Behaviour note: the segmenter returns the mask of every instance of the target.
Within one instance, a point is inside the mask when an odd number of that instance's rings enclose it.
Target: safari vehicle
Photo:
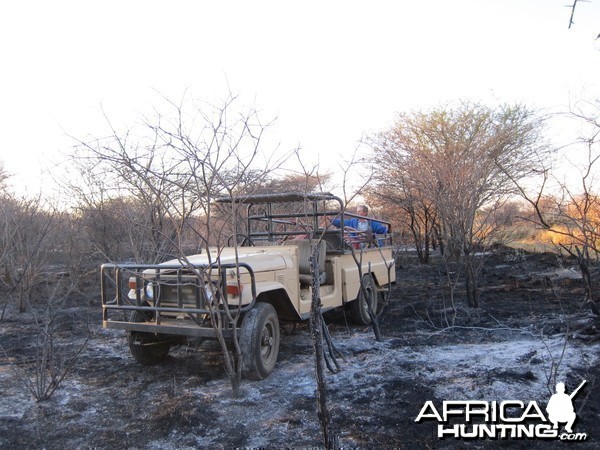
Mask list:
[[[237,338],[240,346],[243,376],[253,379],[263,379],[273,371],[277,360],[280,340],[280,320],[307,320],[310,313],[313,288],[318,284],[323,311],[346,307],[357,324],[369,324],[381,294],[395,281],[390,224],[377,220],[387,226],[388,234],[374,236],[369,232],[361,232],[343,225],[353,214],[344,211],[342,200],[329,193],[300,194],[296,192],[217,199],[216,205],[244,210],[243,229],[231,236],[226,247],[212,248],[205,252],[156,265],[104,264],[101,268],[101,294],[104,328],[127,330],[130,353],[142,365],[155,365],[167,356],[172,346],[199,342],[206,338],[231,340]],[[331,225],[332,219],[338,219],[339,228]]]

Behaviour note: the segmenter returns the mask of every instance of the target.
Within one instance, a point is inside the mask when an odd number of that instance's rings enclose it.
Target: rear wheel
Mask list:
[[[242,356],[242,372],[245,377],[250,379],[259,380],[263,379],[269,376],[274,369],[277,360],[280,340],[280,333],[278,317],[276,312],[272,305],[267,303],[258,303],[244,316],[240,333],[240,345]]]
[[[163,340],[160,336],[150,333],[135,331],[130,331],[128,335],[128,343],[131,354],[138,363],[149,366],[158,364],[166,358],[170,350],[170,343]],[[149,320],[147,313],[140,311],[133,311],[130,318],[130,322],[145,322]]]
[[[376,284],[371,275],[368,274],[363,276],[362,281],[362,286],[359,290],[357,299],[350,303],[350,308],[352,319],[356,324],[363,325],[367,325],[371,323],[371,317],[369,313],[369,304],[370,302],[373,314],[376,314],[378,305],[378,292]]]

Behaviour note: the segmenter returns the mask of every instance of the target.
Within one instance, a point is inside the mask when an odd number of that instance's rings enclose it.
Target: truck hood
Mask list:
[[[291,266],[291,255],[292,249],[284,247],[275,247],[243,247],[237,249],[237,260],[241,263],[246,263],[256,272],[284,269]],[[210,263],[214,263],[218,260],[223,264],[236,264],[236,258],[235,249],[231,248],[225,248],[219,254],[216,249],[210,249],[210,259],[208,253],[192,255],[187,257],[190,263],[194,265],[207,265]],[[163,263],[165,265],[177,265],[182,263],[178,260],[174,259]]]

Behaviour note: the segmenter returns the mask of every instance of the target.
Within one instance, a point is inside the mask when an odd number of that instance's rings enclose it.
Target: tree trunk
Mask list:
[[[470,254],[465,254],[465,275],[466,289],[467,303],[469,307],[478,308],[479,306],[478,291],[476,277],[476,271],[472,260],[473,256]]]
[[[333,432],[333,426],[330,413],[327,404],[327,391],[326,380],[324,374],[325,364],[324,357],[323,328],[321,310],[320,288],[319,279],[320,278],[317,245],[312,250],[311,260],[312,286],[312,298],[310,316],[310,327],[315,359],[316,391],[317,410],[324,441],[324,445],[326,449],[331,449],[336,448],[336,438]]]
[[[582,279],[584,284],[585,296],[585,301],[589,304],[592,311],[595,315],[600,315],[600,312],[595,302],[593,291],[593,286],[592,277],[591,273],[589,269],[589,252],[586,246],[582,249],[575,247],[577,255],[576,256],[579,268],[582,275]]]

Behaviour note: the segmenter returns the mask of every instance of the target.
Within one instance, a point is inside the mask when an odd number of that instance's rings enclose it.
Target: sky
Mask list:
[[[599,98],[600,55],[600,0],[580,1],[575,12],[574,25],[568,30],[571,0],[478,0],[312,1],[154,0],[50,1],[23,0],[0,4],[0,132],[0,156],[15,188],[32,195],[50,184],[54,172],[62,170],[60,160],[74,148],[75,140],[107,135],[106,117],[119,128],[127,129],[167,98],[178,101],[187,96],[213,104],[223,100],[231,91],[242,104],[257,109],[265,120],[275,119],[268,136],[282,153],[301,146],[304,159],[326,170],[334,170],[359,147],[361,138],[391,127],[397,113],[424,109],[466,99],[491,104],[518,103],[548,111],[563,109],[573,100]]]

